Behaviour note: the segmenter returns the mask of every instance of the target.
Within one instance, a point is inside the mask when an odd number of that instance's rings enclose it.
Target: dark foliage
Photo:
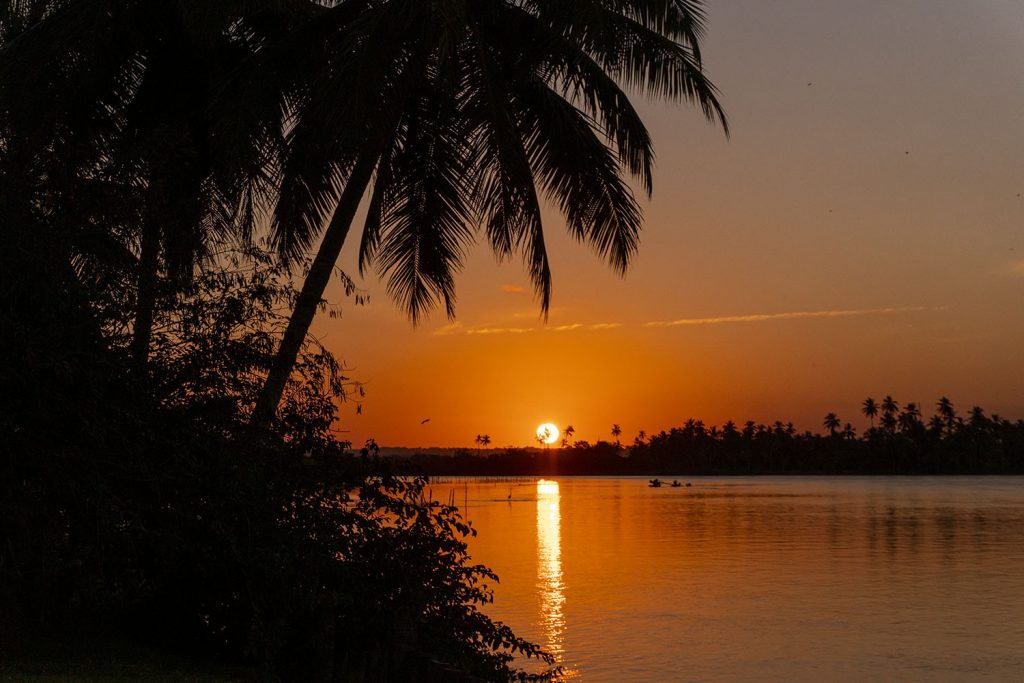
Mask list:
[[[544,658],[543,653],[482,613],[494,574],[470,563],[463,538],[472,531],[455,509],[424,499],[422,482],[389,477],[376,458],[355,456],[332,436],[338,402],[357,390],[331,355],[312,342],[306,345],[286,394],[285,407],[270,431],[251,429],[247,419],[254,393],[271,358],[273,334],[293,293],[279,271],[259,253],[226,256],[202,272],[189,289],[164,298],[157,319],[150,379],[143,384],[125,371],[130,343],[117,293],[105,292],[102,305],[74,299],[72,283],[52,277],[59,261],[17,242],[45,234],[42,226],[29,234],[8,223],[4,232],[1,323],[3,330],[2,476],[0,480],[0,641],[11,647],[40,636],[69,642],[83,636],[131,634],[174,650],[253,665],[289,680],[416,680],[442,670],[492,680],[509,680],[512,654]]]
[[[481,612],[495,575],[470,563],[464,539],[472,531],[455,509],[424,499],[421,481],[392,478],[375,458],[354,456],[333,432],[339,401],[360,399],[361,389],[333,356],[305,334],[286,376],[281,409],[260,429],[248,423],[295,295],[287,269],[252,246],[261,208],[275,196],[288,105],[275,90],[249,87],[269,73],[253,70],[254,58],[278,37],[322,13],[322,5],[301,0],[233,0],[222,2],[115,0],[19,0],[0,4],[0,560],[0,650],[46,640],[65,644],[99,636],[140,638],[181,653],[243,663],[288,680],[510,679],[512,656],[548,657]]]

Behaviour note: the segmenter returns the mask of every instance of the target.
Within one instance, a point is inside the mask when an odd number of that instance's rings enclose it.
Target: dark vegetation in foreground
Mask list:
[[[560,209],[569,232],[622,272],[637,249],[642,216],[628,180],[652,192],[653,149],[650,137],[626,91],[696,105],[707,119],[726,123],[699,56],[704,16],[699,1],[527,2],[496,0],[6,0],[0,11],[0,649],[120,636],[298,681],[506,680],[527,677],[512,668],[512,655],[551,659],[481,612],[493,574],[469,562],[464,538],[471,531],[454,508],[424,499],[422,482],[390,478],[373,458],[353,456],[331,434],[338,404],[354,391],[337,360],[308,334],[364,197],[368,209],[358,242],[360,268],[373,266],[386,277],[390,296],[415,320],[440,306],[453,316],[456,272],[478,236],[500,257],[523,256],[543,311],[548,309],[552,283],[540,212],[545,200]],[[340,274],[349,296],[354,282]]]
[[[949,399],[939,399],[934,416],[924,423],[918,406],[910,402],[902,409],[889,396],[880,405],[867,398],[862,409],[872,419],[881,418],[859,438],[849,423],[842,426],[834,413],[825,417],[826,435],[797,431],[792,424],[777,422],[770,426],[748,422],[741,426],[728,422],[720,428],[689,419],[684,425],[649,437],[641,432],[627,449],[620,443],[578,441],[547,450],[538,448],[498,450],[484,454],[467,450],[453,456],[418,454],[398,460],[396,470],[407,474],[503,476],[530,475],[825,475],[1024,474],[1024,420],[1012,422],[995,415],[988,417],[980,407],[973,408],[965,418],[958,415]]]
[[[165,651],[240,665],[291,680],[421,680],[432,674],[453,679],[504,680],[514,676],[509,664],[513,652],[542,657],[540,650],[481,613],[495,575],[469,562],[464,537],[471,532],[456,509],[425,499],[421,481],[389,478],[373,458],[348,452],[328,431],[349,386],[333,356],[313,343],[306,343],[272,430],[249,425],[253,391],[271,357],[270,333],[281,320],[274,307],[292,294],[259,255],[202,276],[189,292],[161,302],[146,382],[126,371],[130,342],[122,322],[128,314],[117,297],[94,318],[74,304],[73,283],[53,277],[48,254],[25,251],[9,240],[0,254],[6,274],[17,258],[21,279],[4,278],[6,306],[0,311],[0,355],[21,360],[4,365],[0,427],[4,444],[0,469],[0,661],[33,649],[58,659],[96,639],[131,639]]]

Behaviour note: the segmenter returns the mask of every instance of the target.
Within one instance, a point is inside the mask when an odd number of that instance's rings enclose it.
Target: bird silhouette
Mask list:
[[[421,420],[420,425],[425,424],[428,422],[430,422],[430,418],[426,418],[426,419]]]

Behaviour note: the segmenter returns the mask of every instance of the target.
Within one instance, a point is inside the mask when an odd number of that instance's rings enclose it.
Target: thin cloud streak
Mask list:
[[[465,327],[460,323],[454,323],[434,330],[432,334],[436,336],[444,336],[456,334],[475,335],[520,334],[539,332],[597,331],[614,329],[622,326],[621,323],[612,323],[606,322],[589,324],[576,323],[561,325],[554,327],[536,327],[532,328],[522,327]]]
[[[474,335],[509,334],[518,334],[531,333],[536,331],[536,328],[512,328],[506,327],[504,328],[469,328],[463,331],[467,334]]]
[[[775,321],[784,320],[821,319],[887,315],[916,312],[936,312],[948,310],[947,306],[937,307],[915,306],[866,309],[841,309],[810,311],[802,311],[684,319],[646,322],[638,326],[648,328],[658,328]],[[457,322],[437,329],[432,333],[436,336],[457,334],[474,335],[526,334],[538,332],[564,332],[609,330],[623,327],[623,323],[609,322],[585,324],[581,323],[573,323],[550,327],[504,327],[496,326],[466,327]]]
[[[711,325],[727,323],[741,323],[783,320],[811,319],[820,318],[836,318],[879,315],[886,315],[913,312],[932,312],[946,310],[947,307],[933,307],[918,306],[914,307],[892,307],[888,308],[802,311],[747,315],[681,319],[668,321],[655,321],[644,323],[644,327],[669,327],[703,325]]]

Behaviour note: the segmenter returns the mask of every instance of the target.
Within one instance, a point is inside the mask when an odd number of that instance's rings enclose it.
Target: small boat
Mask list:
[[[656,479],[649,480],[649,486],[652,487],[657,488],[662,486],[662,481],[661,483],[660,479],[654,478]]]
[[[691,487],[693,485],[689,482],[688,482],[684,485],[687,487]]]
[[[677,480],[673,480],[671,483],[671,487],[675,488],[682,487],[682,483],[681,482]]]

